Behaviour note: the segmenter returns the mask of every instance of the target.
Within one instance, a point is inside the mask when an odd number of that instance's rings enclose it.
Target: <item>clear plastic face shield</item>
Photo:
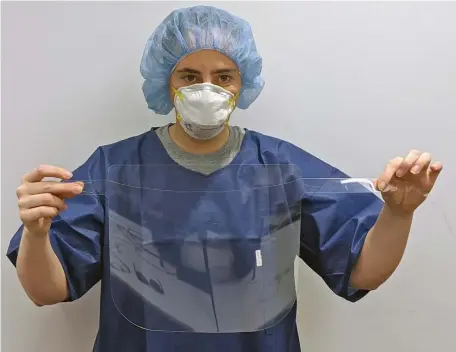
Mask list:
[[[374,192],[372,180],[367,179],[303,178],[299,169],[293,165],[231,165],[208,176],[184,170],[180,165],[123,165],[110,167],[107,180],[85,180],[84,196],[103,196],[105,203],[108,240],[105,246],[110,262],[110,288],[113,301],[120,314],[134,325],[147,330],[206,333],[230,333],[259,331],[273,326],[285,317],[296,303],[295,260],[299,254],[303,199],[308,200],[331,197],[336,194],[347,195],[350,201]],[[435,218],[445,224],[443,215],[429,202],[426,206],[435,212]]]

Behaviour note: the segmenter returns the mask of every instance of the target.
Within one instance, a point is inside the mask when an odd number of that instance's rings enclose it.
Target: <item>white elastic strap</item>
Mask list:
[[[377,191],[374,184],[372,180],[365,178],[351,178],[347,179],[341,180],[341,184],[356,183],[361,183],[368,184],[371,188],[373,192],[375,192]]]

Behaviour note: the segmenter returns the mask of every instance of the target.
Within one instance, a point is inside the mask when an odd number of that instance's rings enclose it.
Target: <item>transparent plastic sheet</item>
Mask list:
[[[287,186],[299,179],[298,169],[290,165],[243,165],[226,167],[209,176],[189,172],[176,165],[111,166],[107,181],[85,181],[85,193],[105,195],[109,221],[110,286],[114,304],[122,315],[133,324],[147,330],[188,331],[204,333],[221,332],[248,332],[261,330],[272,326],[285,317],[296,302],[294,263],[299,252],[301,205],[300,198]]]
[[[371,193],[382,199],[381,192],[376,189],[376,179],[370,178],[356,178],[301,178],[297,184],[299,184],[299,189],[304,190],[305,198],[322,197],[333,194],[358,194]],[[426,213],[425,215],[428,219],[431,218],[438,224],[439,233],[443,233],[446,239],[451,238],[456,241],[456,236],[449,218],[442,207],[433,199],[432,194],[421,194],[428,199],[418,207],[418,214]],[[411,193],[420,193],[421,191],[411,185],[404,182],[406,192]],[[393,184],[387,186],[384,192],[396,192],[398,188]]]
[[[293,165],[244,165],[230,165],[209,176],[190,172],[177,165],[126,165],[110,167],[107,180],[85,180],[85,195],[103,195],[107,201],[111,292],[114,304],[122,315],[133,324],[147,330],[211,333],[252,332],[271,327],[284,318],[296,302],[295,273],[295,259],[299,252],[302,200],[341,194],[380,194],[375,191],[374,180],[353,178],[303,178],[299,169]],[[452,235],[450,226],[433,202],[427,202],[428,215],[447,226],[448,233]]]

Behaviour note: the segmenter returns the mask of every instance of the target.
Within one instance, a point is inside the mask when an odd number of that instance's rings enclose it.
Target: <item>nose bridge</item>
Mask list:
[[[203,83],[213,83],[212,80],[213,80],[211,72],[208,70],[203,72],[202,73],[202,77]]]

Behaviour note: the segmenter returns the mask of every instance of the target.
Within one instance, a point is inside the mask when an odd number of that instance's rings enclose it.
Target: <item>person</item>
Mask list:
[[[158,27],[147,42],[141,64],[141,73],[144,78],[143,92],[149,108],[157,114],[166,114],[176,109],[176,122],[109,145],[100,146],[85,163],[72,172],[55,166],[43,165],[26,174],[17,190],[21,226],[10,242],[6,255],[16,267],[18,277],[27,295],[38,307],[77,300],[101,280],[101,306],[100,323],[94,351],[106,352],[225,351],[235,352],[300,351],[296,320],[296,300],[290,292],[281,319],[262,321],[263,313],[274,305],[269,303],[253,318],[255,311],[261,304],[244,304],[243,285],[235,277],[247,278],[247,272],[257,274],[272,258],[281,261],[290,259],[257,255],[257,264],[239,264],[244,273],[224,273],[225,254],[231,249],[236,261],[258,244],[275,246],[279,242],[256,242],[255,231],[273,232],[266,224],[288,220],[292,210],[281,212],[286,216],[271,216],[272,202],[278,200],[282,207],[292,197],[299,206],[299,229],[295,248],[283,249],[296,254],[318,274],[335,294],[354,303],[383,284],[398,267],[406,245],[414,213],[432,189],[443,166],[438,162],[433,162],[430,154],[413,149],[405,156],[391,159],[374,183],[383,200],[370,191],[359,194],[303,191],[298,185],[291,189],[273,188],[268,178],[289,180],[347,178],[343,172],[288,142],[229,124],[230,115],[236,108],[247,109],[261,93],[264,83],[261,73],[262,64],[250,26],[246,21],[220,9],[208,6],[197,6],[173,11]],[[118,244],[109,243],[128,237],[113,237],[108,226],[111,210],[115,216],[133,219],[133,225],[141,225],[137,232],[174,233],[182,242],[177,245],[186,262],[160,248],[154,253],[146,251],[146,240],[120,259],[132,260],[124,272],[135,272],[122,281],[115,270],[120,264],[113,257],[121,254]],[[219,313],[222,318],[211,325],[210,315],[195,298],[222,298],[223,292],[215,294],[214,286],[235,290],[217,308],[242,306],[250,315]],[[283,296],[273,297],[275,291],[288,289],[271,281],[266,271],[262,271],[264,277],[249,280],[258,284],[256,293],[278,305]],[[226,242],[219,248],[204,246],[195,239],[199,233],[209,242],[206,227],[211,229],[211,236],[228,232],[241,242],[240,246]],[[170,271],[154,281],[137,257],[157,258],[156,267]],[[266,193],[249,193],[254,182],[268,187]],[[165,287],[167,282],[190,288],[182,292]],[[201,294],[208,275],[213,289]],[[294,165],[281,173],[277,174],[276,165]],[[232,192],[247,179],[245,192]],[[151,291],[160,304],[146,302]],[[183,311],[183,323],[172,319]],[[46,177],[60,178],[63,182],[45,181]],[[203,268],[203,274],[196,279],[196,267]],[[199,257],[195,242],[206,255]],[[131,210],[134,202],[139,202],[138,212]],[[168,244],[178,240],[161,238]],[[235,286],[222,286],[227,282],[236,282]],[[196,263],[196,259],[205,258],[206,263]],[[186,234],[197,242],[187,241]],[[284,196],[274,189],[286,191]],[[138,288],[139,282],[148,288]]]

